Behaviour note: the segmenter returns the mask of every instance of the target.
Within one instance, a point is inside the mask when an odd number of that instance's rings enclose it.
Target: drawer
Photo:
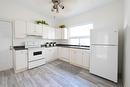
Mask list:
[[[32,61],[34,62],[29,62],[28,70],[29,69],[34,68],[42,65],[46,63],[45,59],[40,59],[42,60]]]

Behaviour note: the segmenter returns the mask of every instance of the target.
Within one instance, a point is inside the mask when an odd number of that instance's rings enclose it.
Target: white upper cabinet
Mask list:
[[[48,39],[55,39],[55,28],[50,27],[48,30]]]
[[[43,25],[43,31],[42,35],[44,39],[55,39],[55,28],[49,26]]]
[[[27,35],[31,35],[42,36],[42,34],[43,30],[42,25],[35,24],[33,23],[29,23],[28,21],[27,26]]]
[[[40,25],[35,24],[36,34],[37,35],[38,35],[42,36],[43,28],[43,27],[44,26]]]
[[[26,22],[25,21],[21,21],[18,20],[14,21],[14,38],[25,38],[26,36]]]
[[[43,29],[42,36],[44,39],[48,39],[48,33],[49,27],[45,25],[43,25]]]
[[[33,35],[35,31],[35,24],[27,22],[27,34],[29,35]]]
[[[55,29],[56,34],[55,38],[56,36],[56,39],[68,39],[68,33],[67,28],[57,28],[59,29]]]
[[[59,29],[55,29],[55,35],[56,33],[55,38],[58,39],[62,39],[63,37],[62,33],[63,31],[64,30],[57,28]]]

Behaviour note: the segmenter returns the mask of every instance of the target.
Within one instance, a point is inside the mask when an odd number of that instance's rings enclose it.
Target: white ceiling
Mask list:
[[[111,3],[109,2],[114,1],[116,0],[62,0],[63,4],[65,7],[65,9],[64,10],[60,10],[60,13],[56,14],[55,14],[51,12],[52,4],[51,0],[14,0],[18,2],[17,3],[21,4],[28,8],[36,11],[46,16],[51,16],[55,15],[57,17],[55,18],[62,19],[63,19],[74,16],[74,15],[78,15],[89,10],[93,10],[91,9],[98,7],[107,3]]]

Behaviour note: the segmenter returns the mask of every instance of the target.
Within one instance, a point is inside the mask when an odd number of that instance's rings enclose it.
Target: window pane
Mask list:
[[[70,29],[70,37],[74,37],[83,36],[90,36],[90,30],[93,29],[93,24],[89,24],[87,25],[79,26],[71,28]]]
[[[79,45],[79,39],[70,39],[70,44],[75,45]]]
[[[79,45],[79,44],[82,45],[90,45],[90,30],[93,29],[93,24],[89,24],[87,25],[79,26],[70,28],[69,30],[69,34],[70,44]]]
[[[90,43],[90,38],[81,38],[80,41],[80,45],[88,45],[89,47]]]

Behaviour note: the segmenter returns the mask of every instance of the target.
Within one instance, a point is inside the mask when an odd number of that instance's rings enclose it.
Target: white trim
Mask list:
[[[11,23],[12,21],[10,19],[0,18],[0,21],[7,22]]]

